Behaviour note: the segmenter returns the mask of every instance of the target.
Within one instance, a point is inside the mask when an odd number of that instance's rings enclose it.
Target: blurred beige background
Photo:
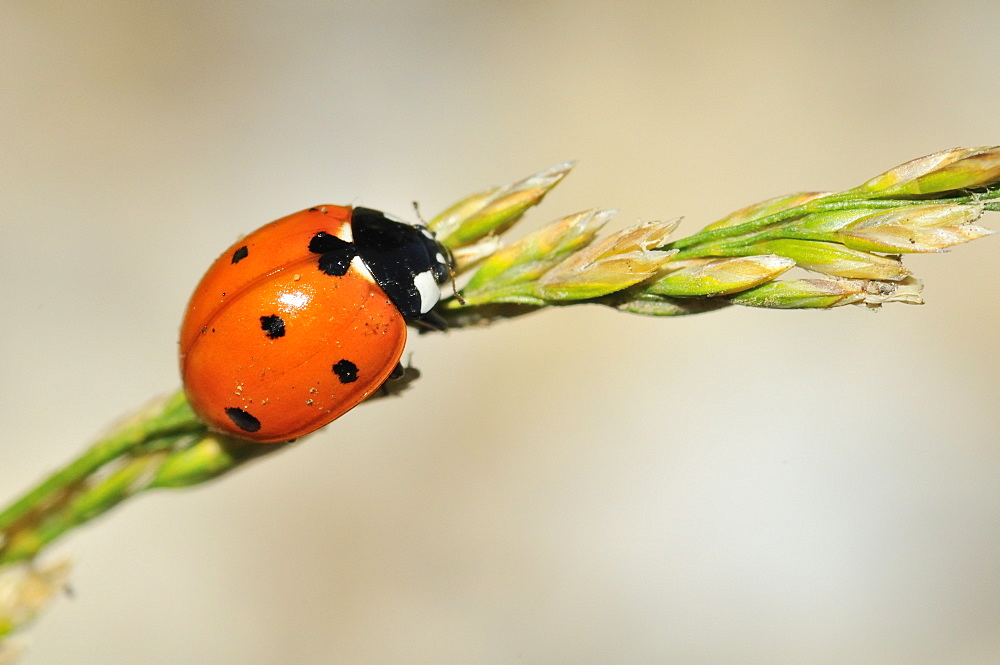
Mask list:
[[[55,551],[75,558],[74,598],[60,600],[34,630],[26,663],[176,664],[381,663],[987,664],[1000,662],[1000,447],[995,329],[1000,318],[998,240],[987,239],[948,254],[907,260],[926,284],[927,306],[824,312],[727,311],[679,320],[651,320],[590,307],[550,312],[480,330],[412,340],[412,360],[426,375],[405,398],[361,407],[302,445],[206,488],[144,497],[62,543]],[[797,189],[844,189],[900,162],[943,148],[999,143],[1000,5],[992,2],[357,2],[207,3],[6,1],[0,22],[0,301],[3,311],[0,490],[8,498],[71,455],[119,415],[176,386],[175,336],[186,299],[207,264],[238,235],[284,214],[320,203],[358,202],[408,216],[415,198],[429,215],[460,197],[572,157],[582,162],[525,224],[525,229],[591,206],[618,207],[620,224],[686,215],[685,234],[744,204]]]

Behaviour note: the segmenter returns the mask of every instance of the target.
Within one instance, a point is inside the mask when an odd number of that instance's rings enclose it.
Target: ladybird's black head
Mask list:
[[[447,250],[439,244],[429,230],[392,219],[379,211],[361,207],[353,209],[352,222],[353,243],[359,256],[368,268],[375,280],[408,321],[425,321],[440,297],[439,285],[447,283],[450,273]]]

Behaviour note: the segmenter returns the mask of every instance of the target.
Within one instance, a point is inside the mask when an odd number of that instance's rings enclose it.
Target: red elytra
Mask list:
[[[186,393],[193,410],[214,430],[232,436],[259,442],[277,442],[296,438],[324,426],[358,404],[381,386],[398,364],[406,339],[407,320],[358,256],[348,257],[343,274],[331,275],[328,266],[325,271],[310,243],[320,235],[346,246],[353,242],[352,207],[330,205],[307,209],[266,225],[229,247],[209,268],[190,300],[180,334],[180,365]]]

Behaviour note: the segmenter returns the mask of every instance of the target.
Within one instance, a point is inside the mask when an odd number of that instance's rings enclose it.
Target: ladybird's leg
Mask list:
[[[411,365],[404,366],[398,363],[391,375],[385,380],[373,396],[386,397],[394,396],[400,394],[407,389],[416,380],[421,376],[420,371],[415,367]]]
[[[424,314],[414,317],[409,318],[408,322],[413,324],[420,328],[420,332],[425,332],[432,331],[443,332],[447,331],[448,327],[447,321],[435,311],[432,310]]]

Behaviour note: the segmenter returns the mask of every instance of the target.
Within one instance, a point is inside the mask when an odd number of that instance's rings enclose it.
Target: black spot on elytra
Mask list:
[[[349,360],[343,359],[333,365],[332,370],[338,377],[341,383],[350,383],[356,381],[358,377],[358,367]]]
[[[333,235],[321,231],[315,234],[309,243],[308,248],[311,253],[319,254],[319,269],[326,274],[333,276],[343,276],[348,271],[351,260],[358,254],[354,245]]]
[[[233,253],[232,260],[232,265],[237,263],[248,256],[248,246],[242,246]]]
[[[255,432],[259,430],[261,426],[260,421],[249,413],[239,408],[233,407],[229,407],[225,409],[225,413],[235,425],[244,431],[249,432]]]
[[[276,339],[285,336],[285,323],[278,315],[260,316],[261,329],[265,332],[267,337],[271,339]]]

